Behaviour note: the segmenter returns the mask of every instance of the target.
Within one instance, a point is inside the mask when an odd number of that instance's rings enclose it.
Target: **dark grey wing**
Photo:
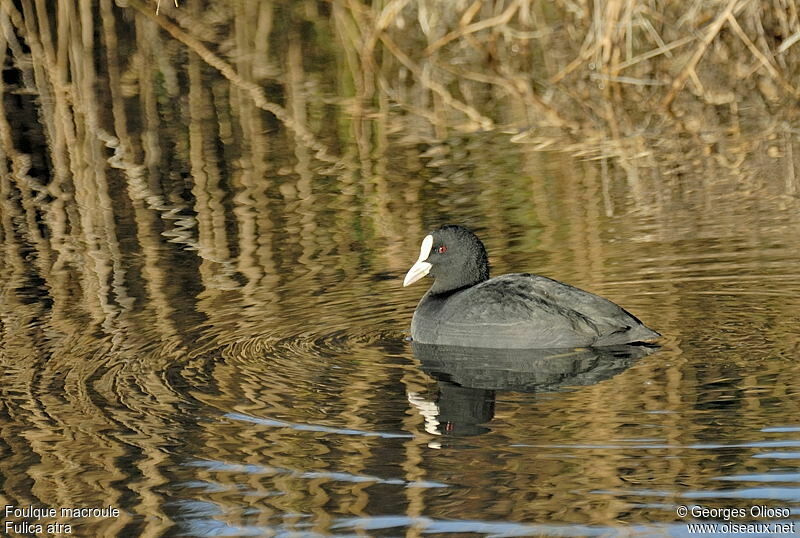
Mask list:
[[[553,302],[567,308],[577,311],[591,321],[598,329],[600,336],[596,345],[611,345],[658,338],[660,334],[644,326],[641,321],[629,312],[609,300],[594,294],[549,278],[537,275],[526,275],[531,287],[531,292],[544,300]]]
[[[595,345],[613,345],[657,338],[659,334],[645,327],[638,319],[613,302],[599,296],[542,276],[527,274],[509,274],[488,280],[452,298],[442,319],[449,331],[461,323],[474,328],[480,323],[482,336],[490,342],[494,338],[515,342],[532,347],[561,347]]]
[[[439,314],[439,333],[453,336],[453,345],[467,345],[481,347],[508,347],[553,348],[591,345],[602,335],[593,321],[581,312],[565,306],[554,300],[553,293],[548,297],[537,284],[537,279],[531,275],[513,274],[491,279],[452,296]]]

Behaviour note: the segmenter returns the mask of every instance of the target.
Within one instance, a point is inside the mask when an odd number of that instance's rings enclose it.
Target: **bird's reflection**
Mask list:
[[[490,430],[484,425],[494,417],[496,391],[535,392],[553,392],[569,387],[591,385],[612,377],[632,366],[638,359],[657,351],[658,347],[650,345],[627,345],[599,348],[547,349],[494,349],[431,345],[412,342],[412,349],[423,370],[438,381],[438,397],[434,403],[414,393],[408,393],[408,399],[424,417],[427,431],[436,435],[465,436],[479,435]]]

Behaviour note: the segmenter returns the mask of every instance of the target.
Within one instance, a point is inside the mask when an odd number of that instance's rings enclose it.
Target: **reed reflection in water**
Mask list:
[[[0,120],[0,287],[0,478],[0,502],[6,506],[118,507],[119,518],[60,518],[82,536],[343,533],[576,534],[686,532],[675,505],[789,507],[795,520],[800,501],[798,321],[800,298],[796,101],[798,16],[783,2],[506,2],[456,2],[448,13],[417,1],[368,6],[355,2],[162,2],[159,11],[137,1],[0,2],[5,57]],[[447,221],[470,225],[486,240],[494,272],[535,271],[601,294],[629,308],[666,336],[661,350],[651,356],[609,358],[578,350],[567,375],[550,380],[534,362],[483,371],[460,359],[455,368],[417,356],[404,338],[420,291],[399,286],[422,235]],[[507,372],[505,383],[473,381]]]

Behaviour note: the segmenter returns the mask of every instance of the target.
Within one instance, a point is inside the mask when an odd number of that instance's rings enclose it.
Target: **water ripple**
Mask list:
[[[275,419],[255,417],[238,413],[225,413],[225,417],[235,420],[249,422],[265,426],[272,427],[287,428],[299,431],[308,431],[340,435],[353,436],[378,437],[387,439],[398,438],[414,438],[412,434],[384,432],[376,432],[360,430],[349,428],[337,428],[319,425],[292,423]]]
[[[298,478],[313,480],[320,479],[327,479],[333,481],[352,483],[372,483],[392,485],[398,485],[410,488],[447,488],[452,486],[440,482],[430,481],[409,481],[398,478],[385,478],[369,475],[358,475],[344,472],[326,471],[302,471],[280,467],[252,464],[240,464],[206,460],[196,460],[186,464],[195,467],[201,467],[215,472],[238,473],[243,473],[255,475],[286,475]]]

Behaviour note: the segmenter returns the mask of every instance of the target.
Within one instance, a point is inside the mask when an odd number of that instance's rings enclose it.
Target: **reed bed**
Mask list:
[[[2,229],[8,252],[25,259],[56,291],[67,287],[61,268],[76,268],[81,292],[95,322],[110,327],[131,306],[130,281],[146,274],[151,297],[164,298],[173,292],[160,243],[166,240],[196,254],[199,274],[212,295],[242,288],[253,303],[273,305],[278,276],[300,268],[309,282],[326,275],[312,260],[341,253],[346,274],[357,275],[353,246],[378,237],[385,246],[374,263],[399,271],[405,266],[409,237],[419,237],[439,208],[430,207],[429,189],[438,184],[461,185],[473,194],[473,211],[504,227],[503,201],[533,191],[531,218],[550,222],[552,207],[568,211],[577,195],[598,209],[572,215],[572,254],[582,267],[601,267],[602,249],[585,250],[585,240],[603,217],[631,210],[654,216],[665,238],[674,228],[670,217],[689,195],[707,211],[720,198],[761,199],[771,209],[789,208],[798,200],[797,82],[800,78],[800,24],[796,5],[786,0],[649,1],[397,0],[369,4],[352,0],[281,2],[157,2],[100,0],[80,3],[22,0],[0,4],[6,57],[0,137],[5,169],[2,184]],[[574,179],[566,166],[559,188],[542,187],[541,156],[556,151],[588,161],[583,179]],[[458,157],[483,145],[507,144],[487,166]],[[493,182],[493,173],[526,173],[532,185],[501,188]],[[166,303],[156,313],[167,340],[175,336]],[[736,236],[739,216],[730,215],[727,234]],[[134,265],[122,243],[138,245]],[[71,301],[56,301],[58,315],[66,315]],[[287,254],[279,249],[284,243],[303,246]]]
[[[2,184],[3,232],[10,249],[22,254],[31,247],[36,270],[52,279],[65,264],[80,268],[81,288],[97,322],[108,324],[131,304],[128,272],[153,275],[153,296],[163,296],[166,279],[158,275],[161,237],[197,254],[204,284],[220,293],[242,286],[255,298],[284,267],[313,268],[312,259],[337,252],[352,253],[352,244],[377,236],[387,245],[381,265],[403,268],[407,238],[425,230],[426,192],[435,181],[478,185],[496,198],[475,197],[475,213],[493,214],[497,200],[516,196],[458,167],[458,153],[473,140],[501,140],[517,145],[523,162],[500,158],[496,168],[528,167],[532,179],[542,151],[557,151],[595,162],[586,187],[603,209],[576,219],[597,219],[622,210],[613,193],[621,190],[639,212],[664,216],[686,192],[700,192],[706,201],[719,196],[769,196],[773,207],[786,207],[797,198],[797,82],[800,78],[800,24],[796,5],[786,0],[685,2],[614,0],[593,3],[585,1],[393,0],[369,4],[352,0],[181,3],[101,0],[77,3],[24,0],[0,3],[6,57],[0,139],[6,170]],[[570,188],[542,193],[534,202],[538,218],[547,218],[548,208],[569,204]],[[142,267],[131,267],[121,243],[128,238],[140,247]],[[281,257],[277,246],[286,242],[303,246],[296,256]],[[596,230],[597,222],[583,222],[575,230]]]

